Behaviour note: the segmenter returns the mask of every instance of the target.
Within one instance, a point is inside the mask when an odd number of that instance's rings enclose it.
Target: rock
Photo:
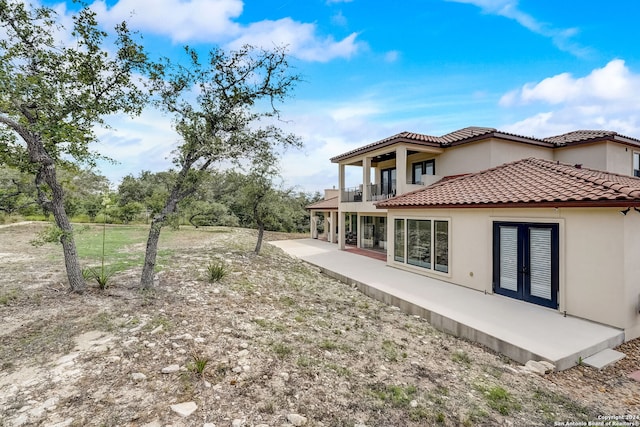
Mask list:
[[[161,372],[165,374],[174,373],[179,371],[180,370],[180,366],[176,364],[172,364],[162,369]]]
[[[170,405],[170,409],[181,417],[185,418],[191,415],[197,408],[196,402],[190,401],[172,405]]]
[[[225,328],[221,331],[225,334],[229,334],[233,331],[229,328]]]
[[[289,373],[285,372],[283,372],[279,374],[282,379],[286,382],[288,382],[290,377]]]
[[[305,425],[307,422],[307,418],[298,414],[297,414],[291,413],[293,414],[288,414],[287,417],[288,422],[292,424],[293,426],[297,427]]]
[[[162,331],[163,329],[163,325],[160,325],[154,329],[150,332],[151,335],[156,334]]]
[[[416,408],[418,406],[418,402],[416,400],[412,400],[410,403],[410,407],[412,408]]]
[[[530,372],[533,373],[540,375],[544,375],[547,371],[547,367],[539,362],[533,360],[529,360],[525,365],[525,369]]]
[[[138,372],[136,372],[131,374],[132,379],[137,382],[145,380],[147,378],[145,374]]]
[[[241,427],[245,425],[245,421],[241,419],[234,419],[232,422],[232,427]]]
[[[242,358],[248,356],[249,354],[249,350],[245,349],[240,351],[237,354],[238,358]]]
[[[233,368],[232,367],[232,372],[237,373],[241,373],[242,371],[242,367],[238,366],[237,366]]]
[[[543,360],[542,360],[538,362],[547,368],[547,373],[552,372],[556,369],[555,365],[547,361]]]
[[[248,343],[244,342],[243,342],[238,346],[243,349],[247,349],[249,347]]]
[[[212,423],[206,423],[202,426],[205,427],[216,427],[216,424]]]

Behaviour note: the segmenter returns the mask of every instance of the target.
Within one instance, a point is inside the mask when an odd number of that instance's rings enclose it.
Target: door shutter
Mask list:
[[[518,227],[502,226],[500,228],[500,258],[499,286],[504,289],[510,290],[516,292],[518,291],[518,273],[517,269],[518,265]]]
[[[552,231],[550,228],[530,228],[529,233],[530,251],[529,255],[530,259],[530,295],[545,299],[551,299],[552,281],[552,267],[551,263],[552,243],[551,239]]]

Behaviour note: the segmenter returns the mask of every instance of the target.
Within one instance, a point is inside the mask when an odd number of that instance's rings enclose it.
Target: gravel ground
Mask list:
[[[110,426],[386,426],[559,425],[563,422],[592,422],[603,416],[640,415],[640,387],[627,374],[640,369],[640,345],[636,339],[619,347],[628,357],[601,371],[582,366],[544,377],[520,372],[518,364],[476,345],[436,331],[424,320],[377,302],[267,244],[259,257],[251,253],[256,235],[251,230],[225,229],[166,231],[171,236],[163,245],[172,252],[158,274],[158,283],[154,291],[142,292],[136,289],[140,269],[127,270],[115,276],[108,291],[91,288],[82,295],[67,294],[59,247],[33,247],[29,243],[41,225],[31,224],[0,229],[0,426],[42,425],[71,426],[99,425]],[[228,273],[220,282],[209,283],[206,268],[212,261],[222,263]],[[271,234],[271,240],[288,237]]]

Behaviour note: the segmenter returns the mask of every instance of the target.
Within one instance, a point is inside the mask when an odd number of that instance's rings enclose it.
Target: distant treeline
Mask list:
[[[94,170],[72,168],[58,171],[65,190],[65,208],[68,215],[78,222],[139,223],[148,223],[162,208],[176,176],[174,171],[153,173],[145,170],[137,176],[129,175],[124,178],[116,190],[111,189],[108,179]],[[255,228],[252,179],[249,175],[234,171],[208,171],[197,191],[179,203],[177,214],[172,214],[169,224],[175,227],[188,224],[195,226],[217,225]],[[36,203],[37,193],[33,177],[8,167],[0,167],[0,223],[18,219],[49,219],[50,213],[45,211]],[[321,199],[320,193],[311,194],[291,189],[286,189],[273,185],[264,203],[270,212],[265,223],[265,230],[288,232],[305,232],[309,230],[309,215],[304,207]]]

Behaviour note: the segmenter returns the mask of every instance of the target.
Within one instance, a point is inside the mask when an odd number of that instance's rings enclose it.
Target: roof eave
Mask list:
[[[640,199],[625,200],[623,199],[609,200],[587,200],[565,201],[520,202],[500,203],[484,203],[462,204],[415,205],[399,205],[383,206],[375,205],[378,209],[457,209],[470,208],[474,209],[479,208],[563,208],[567,207],[574,208],[610,207],[614,208],[621,207],[640,207]]]

